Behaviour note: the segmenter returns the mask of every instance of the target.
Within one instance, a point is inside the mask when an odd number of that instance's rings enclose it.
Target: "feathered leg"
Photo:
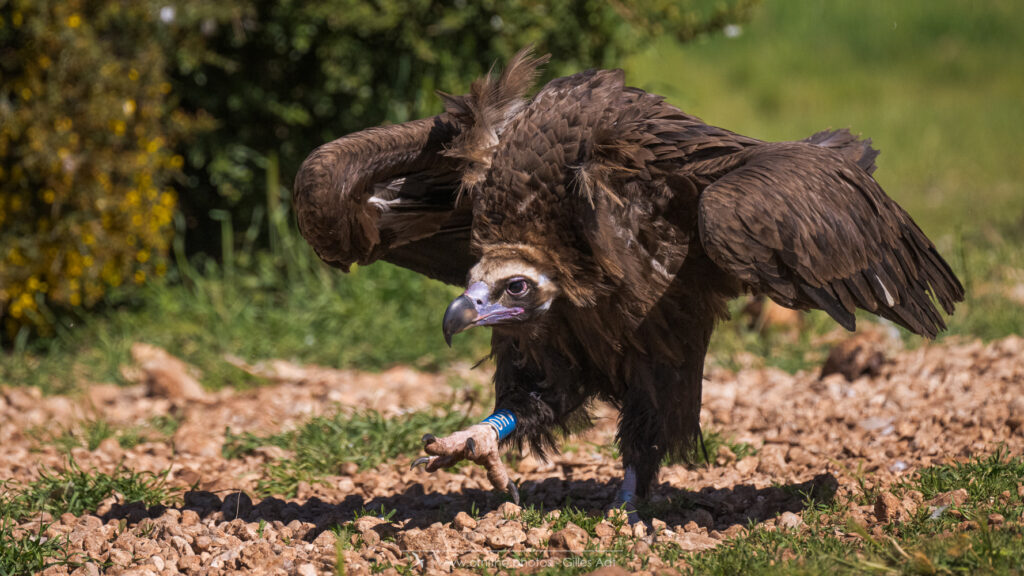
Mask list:
[[[663,415],[659,413],[648,393],[643,387],[637,386],[628,389],[622,408],[617,439],[620,446],[625,474],[623,487],[618,498],[631,505],[635,505],[637,499],[645,498],[655,480],[667,447],[662,435],[662,423]],[[624,495],[630,498],[620,498]]]

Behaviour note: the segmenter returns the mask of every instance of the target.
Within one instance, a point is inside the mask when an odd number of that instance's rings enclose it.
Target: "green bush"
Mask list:
[[[112,286],[144,282],[147,276],[164,274],[176,200],[171,180],[184,163],[172,150],[190,123],[188,117],[168,105],[171,86],[165,73],[165,56],[155,37],[156,16],[143,4],[110,1],[0,0],[0,246],[0,316],[9,335],[28,325],[47,331],[55,319],[51,308],[87,306],[98,302]]]
[[[594,0],[549,3],[533,0],[436,2],[429,0],[227,0],[215,3],[198,0],[0,0],[0,324],[0,342],[25,327],[49,332],[60,309],[95,305],[114,287],[142,283],[165,272],[175,210],[183,208],[191,235],[185,244],[192,253],[230,254],[220,233],[225,222],[260,228],[264,214],[281,214],[288,207],[269,180],[288,188],[300,162],[315,146],[358,128],[434,113],[441,107],[433,90],[463,91],[471,80],[528,43],[555,56],[550,76],[598,64],[616,64],[654,36],[671,33],[684,39],[742,17],[753,0],[652,0],[640,8]]]

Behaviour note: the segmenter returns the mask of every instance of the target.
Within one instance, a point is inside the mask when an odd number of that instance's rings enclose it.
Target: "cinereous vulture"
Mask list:
[[[531,98],[525,97],[546,58],[523,49],[500,73],[477,79],[468,95],[441,94],[446,112],[433,117],[360,131],[318,147],[304,162],[295,180],[294,205],[301,233],[325,262],[342,270],[383,260],[466,289],[443,313],[444,339],[474,326],[490,326],[496,402],[492,417],[446,437],[424,436],[427,457],[416,460],[432,472],[466,458],[484,466],[494,487],[519,495],[499,456],[500,447],[529,448],[538,456],[555,449],[556,431],[574,431],[588,423],[588,405],[599,398],[620,409],[617,437],[625,472],[617,503],[629,505],[649,491],[665,455],[684,457],[698,446],[703,363],[714,325],[727,316],[727,303],[745,291],[768,296],[780,305],[799,310],[822,309],[849,331],[855,328],[855,309],[862,308],[930,339],[946,326],[936,304],[949,314],[963,297],[963,287],[935,247],[905,211],[884,193],[871,175],[878,152],[846,130],[825,131],[795,142],[765,142],[704,123],[652,94],[625,85],[622,70],[590,70],[551,81]]]

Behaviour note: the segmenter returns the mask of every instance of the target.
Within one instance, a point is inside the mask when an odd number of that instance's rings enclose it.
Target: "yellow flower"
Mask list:
[[[139,73],[136,69],[132,68],[129,72],[129,79],[133,81],[137,81],[139,77]]]
[[[80,306],[82,301],[81,296],[78,292],[75,292],[70,295],[69,300],[70,304],[75,307]]]
[[[145,272],[138,270],[140,271],[136,271],[134,275],[134,279],[135,283],[140,284],[144,282],[146,277]]]
[[[112,123],[112,128],[115,134],[119,136],[124,134],[126,129],[126,123],[122,120],[117,120]]]
[[[149,260],[150,256],[150,251],[145,249],[137,252],[136,256],[136,260],[140,263],[145,263]]]
[[[180,155],[175,155],[171,157],[170,162],[171,167],[177,169],[182,167],[184,163],[184,158]]]
[[[52,190],[46,190],[43,194],[43,199],[46,204],[52,204],[55,200],[55,192]]]
[[[79,27],[81,23],[81,18],[79,14],[75,13],[70,16],[67,20],[67,23],[70,28],[74,29]]]
[[[136,109],[136,103],[134,99],[127,99],[123,104],[122,108],[125,115],[129,116],[133,115]]]

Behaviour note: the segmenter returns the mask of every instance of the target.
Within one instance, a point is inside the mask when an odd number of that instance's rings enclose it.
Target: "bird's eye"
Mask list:
[[[509,282],[506,288],[506,292],[512,296],[519,297],[525,295],[529,288],[528,283],[522,279],[516,279]]]

